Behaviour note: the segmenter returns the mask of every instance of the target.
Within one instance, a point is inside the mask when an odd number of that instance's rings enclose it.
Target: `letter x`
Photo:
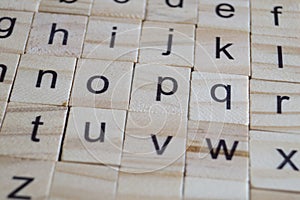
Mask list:
[[[298,171],[299,171],[299,170],[295,164],[291,161],[292,155],[293,157],[296,152],[297,154],[297,151],[295,150],[291,151],[288,156],[287,154],[286,156],[285,151],[284,153],[282,149],[276,149],[284,159],[282,163],[276,168],[279,169],[283,169],[286,164],[288,164],[294,169],[292,170]]]

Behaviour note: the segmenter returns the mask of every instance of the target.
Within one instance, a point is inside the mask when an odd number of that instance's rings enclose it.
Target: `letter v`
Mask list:
[[[164,152],[166,148],[170,142],[172,138],[172,136],[168,136],[161,148],[160,148],[157,140],[156,135],[151,134],[151,137],[155,147],[156,152],[158,155],[162,155]]]

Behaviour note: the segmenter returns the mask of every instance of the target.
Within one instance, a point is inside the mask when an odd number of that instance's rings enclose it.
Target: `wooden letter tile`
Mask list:
[[[29,32],[31,25],[33,14],[34,13],[25,12],[7,11],[1,10],[0,17],[0,38],[1,36],[0,43],[0,51],[3,52],[13,53],[17,53],[19,54],[24,53],[25,47],[28,37]]]
[[[248,83],[248,76],[234,75],[219,74],[209,73],[203,73],[194,71],[192,74],[191,89],[190,105],[189,110],[189,119],[195,121],[206,121],[219,122],[248,125],[249,121],[249,103],[248,92],[249,88]]]
[[[146,0],[103,0],[99,1],[95,0],[93,5],[92,14],[93,15],[109,17],[128,18],[144,19],[145,12],[146,6]]]
[[[269,200],[280,199],[285,200],[283,199],[294,200],[299,200],[300,198],[300,193],[289,192],[285,192],[272,190],[267,190],[251,189],[251,199],[260,200]]]
[[[149,113],[147,112],[156,113],[168,113],[186,116],[188,110],[188,106],[190,70],[189,68],[177,67],[166,66],[162,65],[150,64],[138,64],[135,66],[135,70],[133,82],[130,105],[130,111],[140,112]]]
[[[90,15],[92,5],[92,1],[94,0],[60,0],[41,0],[40,6],[39,9],[40,12],[44,12],[57,13],[66,14],[85,15]]]
[[[70,199],[75,200],[85,199],[94,200],[104,199],[109,200],[113,200],[115,196],[116,189],[118,176],[118,171],[108,166],[89,165],[83,164],[77,164],[60,162],[56,164],[50,195],[50,199],[57,200],[66,200]]]
[[[28,44],[26,49],[26,53],[44,55],[66,56],[77,57],[81,55],[85,31],[87,22],[87,18],[83,16],[66,15],[62,15],[43,13],[36,13],[34,19],[32,28],[30,34]]]
[[[248,126],[231,124],[205,122],[189,121],[188,128],[188,137],[186,157],[185,190],[185,199],[247,199],[248,185]]]
[[[141,24],[141,20],[131,20],[119,18],[112,18],[90,17],[83,51],[83,56],[81,57],[88,58],[104,59],[108,60],[131,61],[133,62],[137,61],[138,50]]]
[[[300,133],[300,84],[279,82],[264,81],[260,80],[256,80],[252,79],[250,82],[250,116],[251,120],[250,124],[250,128],[255,130],[278,131],[296,133]]]
[[[169,0],[162,1],[160,0],[148,0],[146,20],[155,21],[177,22],[195,24],[197,23],[198,0],[175,0],[177,1]]]
[[[197,28],[196,35],[195,60],[195,70],[203,72],[209,72],[230,74],[245,75],[250,75],[250,49],[249,36],[248,32],[231,30],[202,28]]]
[[[31,103],[47,104],[56,105],[68,105],[69,94],[70,92],[75,64],[76,58],[64,58],[60,57],[44,56],[32,55],[24,54],[21,58],[12,94],[11,101]]]
[[[256,35],[252,35],[252,44],[251,48],[252,54],[252,77],[254,78],[268,80],[273,80],[293,82],[300,82],[300,66],[299,68],[300,58],[299,56],[300,52],[300,40],[296,38],[292,38],[271,36]]]
[[[194,62],[194,33],[195,27],[194,25],[180,24],[169,23],[149,22],[145,21],[143,24],[141,40],[140,45],[140,49],[139,62],[144,63],[150,63],[172,65],[181,66],[192,67]]]
[[[133,63],[127,62],[117,62],[96,60],[86,59],[80,59],[76,71],[74,83],[72,92],[71,103],[72,106],[79,106],[100,108],[115,109],[128,109],[130,91],[131,87],[132,76],[133,70]]]
[[[250,131],[250,147],[251,177],[251,183],[253,188],[268,189],[286,191],[290,191],[299,192],[300,184],[300,176],[299,172],[300,166],[300,154],[299,156],[300,137],[299,135],[286,133],[276,132]]]
[[[3,199],[47,199],[49,194],[49,190],[54,169],[54,163],[42,161],[34,160],[15,159],[15,158],[0,157],[0,189],[0,198]]]
[[[209,28],[224,29],[250,32],[249,5],[249,0],[226,0],[226,3],[222,0],[213,0],[215,1],[207,0],[200,0],[199,3],[198,27],[204,28],[205,27]]]
[[[67,110],[65,107],[61,107],[16,103],[9,103],[1,131],[0,138],[0,154],[24,158],[38,159],[57,160],[58,158],[65,121]]]
[[[91,108],[79,108],[72,107],[70,113],[63,147],[62,160],[71,161],[93,163],[99,163],[107,165],[120,165],[121,156],[124,133],[125,120],[127,112],[119,110],[110,110]]]
[[[0,9],[12,10],[29,11],[33,11],[31,12],[37,11],[39,3],[40,0],[1,0],[0,3]]]

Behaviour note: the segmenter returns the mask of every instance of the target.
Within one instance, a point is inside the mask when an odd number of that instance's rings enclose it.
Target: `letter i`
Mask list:
[[[115,25],[112,29],[114,30],[111,35],[110,48],[114,48],[115,40],[116,36],[116,32],[117,28]]]

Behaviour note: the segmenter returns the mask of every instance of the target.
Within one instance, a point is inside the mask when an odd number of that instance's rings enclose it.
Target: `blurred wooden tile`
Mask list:
[[[31,25],[33,14],[34,13],[26,12],[9,11],[1,10],[0,17],[0,25],[1,29],[0,36],[1,40],[0,41],[0,51],[4,53],[4,52],[13,53],[17,53],[19,54],[24,53],[25,47],[29,33],[29,32]]]
[[[63,147],[62,160],[92,163],[100,163],[108,165],[120,165],[121,156],[123,141],[125,124],[126,112],[119,110],[108,110],[92,108],[78,108],[72,107],[70,113]]]
[[[189,119],[195,121],[205,121],[218,122],[249,125],[249,97],[248,92],[249,88],[248,83],[248,77],[246,76],[237,75],[215,74],[211,73],[199,72],[194,71],[192,74],[191,87],[191,91],[189,111]]]
[[[81,54],[85,32],[87,21],[87,17],[81,16],[67,15],[63,15],[43,13],[36,13],[34,19],[27,46],[26,53],[33,54],[44,55],[67,56],[75,57],[79,57]]]
[[[241,32],[233,30],[216,29],[202,28],[197,28],[196,33],[195,61],[195,65],[194,69],[198,71],[205,72],[223,73],[228,74],[246,75],[250,75],[250,50],[249,33],[245,32]]]
[[[12,10],[29,11],[33,11],[31,12],[37,11],[39,3],[40,0],[1,0],[0,5],[0,9]]]
[[[182,172],[171,172],[164,169],[160,169],[160,170],[147,173],[128,173],[120,172],[119,177],[118,187],[117,194],[117,200],[137,200],[141,199],[146,200],[156,199],[165,200],[171,199],[178,200],[182,199],[182,198],[183,174]]]
[[[175,67],[153,64],[137,64],[135,68],[130,104],[130,111],[138,112],[151,113],[162,113],[175,114],[185,116],[187,115],[188,108],[189,90],[190,69],[181,67]]]
[[[251,43],[252,57],[252,76],[253,78],[269,80],[287,81],[290,82],[300,82],[300,66],[299,68],[300,58],[299,56],[300,52],[300,40],[296,38],[292,38],[271,36],[256,35],[252,35]]]
[[[74,82],[71,99],[71,106],[80,106],[97,108],[118,109],[128,109],[130,92],[133,73],[133,63],[127,62],[117,62],[96,60],[86,59],[82,59],[78,61]]]
[[[168,0],[164,1],[158,0],[148,0],[147,9],[147,13],[146,20],[155,21],[177,22],[195,24],[197,23],[198,0],[187,0],[183,1],[183,0],[176,1]]]
[[[146,21],[143,24],[140,46],[139,62],[144,63],[150,63],[172,65],[190,67],[192,67],[194,62],[194,37],[195,27],[194,25],[182,24],[167,23],[157,22],[150,22]]]
[[[205,200],[209,199],[228,200],[239,199],[248,200],[249,192],[248,187],[248,183],[244,182],[228,180],[217,179],[201,178],[189,177],[185,177],[184,194],[184,199],[187,200]]]
[[[271,189],[279,190],[284,191],[290,191],[299,192],[300,184],[300,176],[299,172],[300,166],[300,158],[299,154],[300,136],[295,134],[287,134],[279,132],[250,131],[250,151],[251,173],[251,185],[256,188]]]
[[[250,128],[255,130],[278,131],[296,133],[300,133],[300,84],[279,82],[264,81],[251,79],[250,84]]]
[[[116,61],[130,61],[134,62],[137,61],[138,50],[140,33],[141,25],[141,21],[137,20],[131,20],[119,18],[112,18],[90,17],[86,36],[84,46],[83,53],[82,57],[87,58],[91,58],[111,60]]]
[[[199,3],[198,27],[205,28],[226,29],[239,31],[243,31],[250,32],[250,17],[249,0],[228,0],[225,2],[221,0],[209,1],[211,0],[200,0]]]
[[[0,198],[3,199],[46,199],[49,194],[49,190],[52,177],[54,169],[54,163],[50,162],[34,160],[16,159],[14,158],[0,157],[0,189]]]
[[[60,14],[58,13],[65,14],[84,15],[90,15],[92,4],[93,0],[58,0],[41,0],[39,8],[39,12],[46,12],[55,13]]]
[[[117,170],[107,166],[90,165],[82,164],[76,164],[60,162],[56,164],[55,171],[50,194],[50,199],[56,200],[71,199],[75,200],[86,199],[92,200],[101,199],[105,199],[110,200],[114,199],[116,190],[118,174]]]
[[[94,1],[93,7],[92,10],[92,15],[103,16],[108,17],[129,18],[144,19],[145,12],[146,6],[146,0],[113,0],[115,1],[107,0],[103,0],[101,1]]]
[[[11,97],[11,101],[31,103],[47,104],[56,105],[68,105],[68,100],[72,82],[76,59],[74,58],[67,58],[47,56],[32,55],[24,54],[21,58],[18,70]]]
[[[282,200],[287,199],[292,200],[296,200],[300,199],[300,193],[286,192],[271,190],[265,190],[251,189],[251,194],[250,192],[251,199],[258,200],[269,200],[280,199]]]
[[[19,55],[17,54],[13,54],[1,53],[0,56],[0,101],[4,101],[5,102],[8,100],[9,96],[11,90],[18,64],[19,60]]]
[[[67,110],[65,107],[59,107],[29,104],[9,103],[1,131],[0,138],[0,154],[16,157],[25,158],[38,159],[57,160],[59,155],[60,148]]]
[[[251,32],[254,34],[270,35],[275,36],[291,37],[295,37],[299,38],[300,24],[299,17],[300,19],[299,4],[299,0],[289,0],[285,1],[279,0],[268,0],[264,1],[256,0],[252,0],[251,3]]]

